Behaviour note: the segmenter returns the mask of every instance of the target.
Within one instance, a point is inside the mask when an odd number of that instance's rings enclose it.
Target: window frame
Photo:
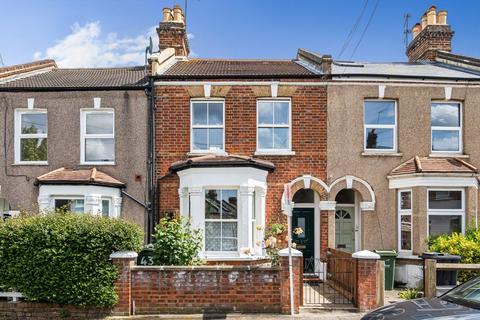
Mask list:
[[[431,136],[430,143],[431,147],[430,149],[431,153],[436,155],[441,154],[463,154],[463,103],[459,101],[432,100],[430,104],[430,132]],[[432,118],[432,104],[458,104],[460,108],[459,119],[459,127],[448,127],[434,126],[431,124]],[[458,145],[459,149],[454,151],[446,151],[436,150],[438,151],[433,150],[433,131],[459,131],[459,143]]]
[[[430,216],[461,216],[461,230],[462,234],[465,234],[465,215],[466,217],[465,210],[465,190],[462,188],[427,188],[427,205],[426,203],[427,211],[427,221],[426,225],[427,231],[427,236],[430,236],[429,219]],[[429,204],[430,195],[429,194],[430,191],[461,191],[461,201],[462,209],[430,209]]]
[[[397,136],[398,136],[397,132],[398,128],[398,105],[397,100],[391,99],[363,99],[363,118],[362,116],[363,123],[363,148],[364,152],[369,153],[396,153],[398,149]],[[395,119],[394,124],[366,124],[365,114],[365,102],[394,102],[394,109]],[[367,148],[367,128],[388,129],[393,129],[393,148],[389,149],[379,149]]]
[[[195,98],[190,100],[190,153],[195,154],[225,154],[226,152],[225,133],[226,129],[225,120],[225,111],[226,107],[225,104],[225,100],[220,98]],[[223,106],[223,125],[193,125],[193,116],[194,118],[193,109],[195,103],[202,103],[200,102],[209,103],[221,102]],[[202,150],[198,150],[194,149],[193,138],[193,132],[195,128],[202,129],[202,128],[207,129],[222,129],[223,149],[213,150],[208,149]],[[208,145],[209,136],[207,133],[207,143]],[[207,118],[208,116],[208,108],[207,110]]]
[[[238,254],[240,248],[240,244],[241,236],[239,231],[240,227],[240,223],[239,214],[241,213],[239,208],[240,204],[240,191],[238,187],[224,186],[205,186],[203,189],[203,202],[205,205],[206,199],[206,193],[208,190],[235,191],[237,195],[237,219],[222,219],[220,215],[220,219],[206,219],[205,214],[206,209],[204,205],[203,211],[204,231],[203,229],[204,247],[204,253],[207,257],[210,255],[223,255]],[[222,223],[223,221],[230,222],[235,222],[237,226],[237,238],[236,236],[237,244],[237,250],[233,251],[206,251],[206,222],[218,222]],[[222,232],[220,235],[220,239],[223,240]]]
[[[55,204],[56,200],[82,200],[84,204],[84,210],[82,213],[78,212],[74,212],[72,213],[80,214],[84,214],[86,213],[85,208],[86,210],[86,201],[85,196],[77,195],[73,195],[69,196],[52,196],[51,198],[53,202],[53,209],[56,210],[56,206]]]
[[[45,109],[15,109],[14,116],[14,163],[21,165],[48,165],[48,111]],[[21,161],[21,139],[29,139],[47,139],[47,161]],[[47,114],[47,134],[25,134],[21,133],[22,117],[25,114]]]
[[[290,155],[293,153],[292,148],[292,103],[291,98],[261,98],[256,100],[256,151],[255,153],[260,155],[264,154],[265,155],[273,154],[274,155],[280,155],[285,154]],[[278,102],[288,102],[289,112],[288,116],[289,118],[288,125],[275,125],[277,124],[265,125],[267,124],[260,125],[259,120],[259,104],[263,102],[269,102],[273,103]],[[279,149],[275,148],[269,149],[264,149],[260,148],[259,143],[260,136],[259,134],[260,128],[288,128],[288,148],[284,149]],[[272,138],[274,139],[274,135]]]
[[[397,194],[398,196],[397,206],[398,214],[397,220],[398,222],[398,226],[397,230],[398,234],[398,249],[399,253],[413,253],[413,213],[412,215],[413,209],[413,194],[412,189],[399,189]],[[411,222],[411,229],[410,236],[411,250],[406,250],[402,249],[401,222],[401,218],[404,216],[410,216]],[[410,193],[410,209],[401,209],[401,194],[406,192]]]
[[[115,135],[116,131],[115,128],[116,124],[115,117],[115,110],[112,108],[102,108],[98,109],[81,109],[80,112],[80,165],[115,165],[116,157],[116,140]],[[114,161],[86,161],[86,153],[85,149],[86,145],[86,139],[114,139]],[[101,114],[103,113],[112,114],[113,118],[113,132],[110,134],[86,134],[87,116],[89,114]]]

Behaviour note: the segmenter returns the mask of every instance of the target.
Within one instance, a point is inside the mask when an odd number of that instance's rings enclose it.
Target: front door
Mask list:
[[[294,208],[293,212],[292,221],[292,232],[298,227],[302,229],[303,233],[297,235],[292,233],[292,242],[296,243],[296,248],[303,253],[304,265],[304,273],[314,273],[314,263],[310,263],[314,260],[314,225],[315,227],[314,218],[314,208]],[[311,262],[306,264],[306,260]]]
[[[335,214],[335,245],[336,249],[352,253],[355,248],[355,210],[354,206],[337,206]]]

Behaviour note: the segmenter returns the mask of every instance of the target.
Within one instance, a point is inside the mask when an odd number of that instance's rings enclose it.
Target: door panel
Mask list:
[[[292,241],[297,244],[297,249],[303,253],[304,267],[308,266],[305,262],[306,259],[313,259],[315,250],[314,237],[315,233],[314,232],[315,228],[314,215],[314,208],[294,208],[293,212],[292,221],[292,231],[298,227],[302,228],[303,233],[299,235],[292,234]],[[314,271],[312,264],[308,264],[310,270],[304,270],[304,272],[308,272],[310,273]]]
[[[355,248],[355,207],[342,207],[338,206],[335,213],[335,247],[340,250],[348,252],[353,252]]]

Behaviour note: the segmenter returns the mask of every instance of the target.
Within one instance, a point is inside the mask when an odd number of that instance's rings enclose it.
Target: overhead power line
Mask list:
[[[364,14],[368,4],[369,0],[366,0],[363,7],[347,37],[342,47],[338,56],[339,60],[348,46],[353,37]]]
[[[353,51],[350,57],[350,61],[352,59],[363,39],[375,14],[379,4],[380,0],[377,0],[369,18],[369,19]]]

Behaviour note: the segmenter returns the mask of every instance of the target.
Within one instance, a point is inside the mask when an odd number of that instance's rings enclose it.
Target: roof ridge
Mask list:
[[[292,62],[295,60],[293,59],[253,59],[241,58],[237,59],[233,58],[191,58],[188,60],[186,60],[186,62],[195,61],[222,61],[229,62],[227,61],[240,62],[260,62],[264,61],[273,62]]]

